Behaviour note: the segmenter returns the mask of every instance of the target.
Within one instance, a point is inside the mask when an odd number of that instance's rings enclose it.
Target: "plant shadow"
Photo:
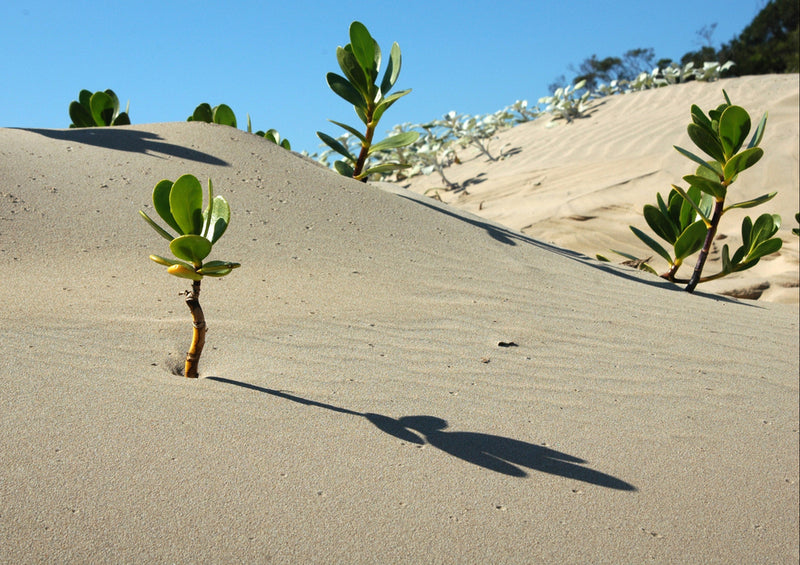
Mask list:
[[[206,153],[162,141],[163,138],[156,134],[127,127],[94,127],[96,128],[50,129],[28,128],[23,129],[53,139],[85,144],[113,150],[140,153],[157,157],[160,154],[213,165],[224,166],[229,166],[228,162]]]
[[[542,446],[501,436],[472,432],[447,431],[448,421],[437,417],[425,415],[405,416],[397,419],[374,413],[363,413],[295,396],[286,392],[270,389],[244,382],[221,377],[212,376],[207,379],[260,392],[308,406],[312,406],[344,414],[363,417],[380,430],[402,441],[419,445],[429,445],[457,458],[488,470],[512,477],[524,478],[528,476],[526,469],[543,472],[622,491],[637,491],[636,487],[620,479],[584,466],[586,460]]]

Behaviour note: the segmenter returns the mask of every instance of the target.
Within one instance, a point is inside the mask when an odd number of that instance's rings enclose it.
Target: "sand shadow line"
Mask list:
[[[405,416],[397,419],[374,413],[363,413],[293,395],[288,393],[222,377],[211,376],[207,379],[260,392],[301,404],[325,409],[344,414],[363,417],[380,430],[403,441],[419,445],[429,445],[462,460],[495,472],[514,477],[527,477],[528,473],[525,468],[569,478],[616,490],[637,491],[636,487],[620,479],[584,466],[586,460],[542,446],[501,436],[472,432],[447,431],[448,421],[437,417],[425,415]]]
[[[212,155],[185,147],[161,141],[163,138],[156,134],[127,127],[98,127],[94,128],[77,128],[65,130],[59,130],[28,128],[21,128],[53,139],[76,142],[108,149],[139,153],[155,156],[161,154],[212,165],[229,166],[227,162]]]

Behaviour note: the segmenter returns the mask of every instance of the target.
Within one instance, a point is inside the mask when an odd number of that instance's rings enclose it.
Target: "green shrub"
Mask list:
[[[130,125],[130,120],[128,115],[129,103],[127,106],[125,112],[119,113],[119,101],[116,95],[112,90],[100,91],[93,93],[85,89],[80,91],[78,101],[72,101],[69,106],[69,115],[72,121],[69,128],[96,127],[126,125]]]

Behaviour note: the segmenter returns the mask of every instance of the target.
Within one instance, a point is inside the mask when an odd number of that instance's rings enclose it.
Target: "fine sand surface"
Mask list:
[[[672,148],[674,144],[700,154],[686,132],[692,103],[706,112],[724,102],[723,88],[734,103],[746,108],[755,127],[764,112],[769,113],[763,143],[764,159],[742,174],[729,190],[728,205],[777,191],[777,196],[766,204],[747,210],[733,210],[724,216],[718,233],[723,236],[712,250],[704,275],[719,272],[721,245],[727,242],[732,252],[741,245],[740,226],[745,214],[754,219],[764,213],[778,213],[784,222],[778,235],[785,241],[780,253],[763,258],[755,268],[701,285],[706,291],[776,302],[798,304],[798,240],[790,231],[798,226],[794,216],[800,209],[800,79],[797,74],[744,77],[709,83],[693,83],[599,99],[590,106],[587,117],[568,122],[547,117],[506,130],[488,145],[494,156],[510,153],[505,159],[493,163],[473,149],[459,151],[460,163],[444,170],[449,181],[460,184],[460,191],[438,190],[439,196],[445,201],[541,240],[594,257],[598,252],[616,263],[627,260],[609,250],[615,249],[643,258],[654,256],[653,265],[660,273],[667,271],[667,263],[646,246],[628,229],[631,224],[653,236],[642,215],[642,206],[656,203],[657,192],[666,198],[673,183],[688,188],[682,177],[693,173],[697,166]],[[416,192],[433,194],[445,184],[435,172],[429,176],[415,177],[403,184]],[[681,269],[682,276],[688,279],[696,261],[692,257]]]
[[[692,295],[630,268],[604,264],[403,189],[386,190],[347,179],[250,134],[223,126],[187,122],[84,130],[0,129],[0,280],[2,361],[0,365],[0,562],[489,563],[790,563],[798,560],[798,307],[794,304],[736,300],[702,291]],[[197,381],[172,375],[188,347],[192,323],[180,292],[189,286],[146,258],[151,253],[167,254],[167,244],[140,219],[157,181],[186,173],[211,179],[232,206],[232,224],[210,257],[243,263],[228,278],[203,280],[201,301],[210,327]],[[531,134],[559,135],[558,130],[533,130]]]

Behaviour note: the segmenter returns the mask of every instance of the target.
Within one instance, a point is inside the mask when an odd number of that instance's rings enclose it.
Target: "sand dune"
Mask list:
[[[642,216],[642,205],[655,203],[657,191],[666,197],[673,183],[685,185],[680,178],[693,172],[694,165],[672,148],[674,144],[697,152],[686,131],[692,103],[707,111],[725,101],[721,90],[725,89],[733,102],[747,109],[755,123],[765,111],[769,114],[763,143],[765,158],[732,185],[729,202],[739,202],[775,191],[779,193],[772,201],[753,209],[732,211],[723,218],[720,231],[731,248],[741,245],[740,229],[742,216],[775,213],[782,215],[784,246],[780,253],[763,259],[755,268],[704,285],[705,290],[780,302],[798,304],[798,240],[790,231],[797,226],[794,216],[800,209],[800,133],[800,82],[797,75],[765,75],[723,80],[713,83],[691,83],[596,100],[587,117],[568,123],[543,118],[505,131],[489,147],[495,152],[515,150],[514,155],[493,164],[473,150],[460,152],[462,164],[449,167],[445,173],[450,181],[464,185],[465,191],[437,191],[445,201],[542,240],[595,257],[598,252],[616,261],[626,260],[608,251],[613,248],[645,258],[653,253],[628,230],[630,224],[650,232]],[[415,177],[404,185],[417,192],[431,194],[443,184],[437,174],[426,177]],[[705,272],[711,273],[719,271],[719,249],[715,248]],[[657,256],[654,262],[661,272],[666,271],[666,263]],[[687,279],[694,262],[690,260],[685,267]]]
[[[701,562],[787,562],[798,559],[798,306],[741,301],[701,292],[691,296],[658,279],[625,267],[611,266],[409,191],[389,190],[351,181],[243,131],[200,123],[174,123],[87,130],[0,130],[0,223],[2,378],[0,393],[0,562],[337,562],[360,563]],[[229,278],[204,281],[201,299],[210,329],[197,381],[172,375],[190,341],[190,318],[180,293],[188,286],[147,259],[149,253],[167,254],[166,244],[138,218],[157,181],[186,173],[210,178],[232,206],[232,224],[211,256],[243,263]]]

